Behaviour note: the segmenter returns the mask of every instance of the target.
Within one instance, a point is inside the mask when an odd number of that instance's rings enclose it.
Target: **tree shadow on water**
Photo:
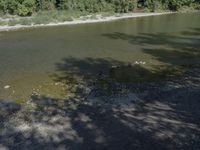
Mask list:
[[[180,87],[178,89],[174,88],[168,92],[164,91],[159,94],[160,99],[168,101],[169,100],[171,104],[175,103],[176,109],[184,109],[179,107],[176,103],[179,103],[179,106],[184,107],[185,110],[188,105],[185,115],[189,114],[198,108],[194,107],[200,105],[198,96],[200,91],[198,87],[199,83],[199,79],[200,55],[200,28],[191,28],[181,32],[175,33],[142,33],[138,35],[133,35],[124,33],[114,32],[116,33],[103,34],[102,36],[115,40],[121,40],[129,42],[130,44],[137,45],[141,46],[143,52],[151,56],[155,59],[162,63],[169,65],[169,68],[175,68],[170,71],[167,69],[162,70],[159,65],[153,67],[159,75],[160,70],[163,74],[168,74],[167,76],[173,75],[171,80],[169,81],[173,84],[173,88],[178,81],[180,83],[175,86]],[[187,70],[188,72],[184,80],[177,81],[175,78],[178,75],[183,76]],[[196,114],[195,118],[198,118],[198,113],[194,113]],[[169,95],[173,95],[172,97]],[[192,105],[193,107],[189,107]],[[195,89],[195,91],[192,90]]]
[[[101,105],[90,102],[97,97],[94,97],[89,101],[86,96],[81,95],[82,92],[76,93],[74,97],[68,98],[62,100],[53,98],[43,95],[32,95],[27,106],[21,107],[15,111],[15,114],[10,114],[8,118],[3,120],[4,126],[0,126],[0,149],[22,150],[29,149],[45,149],[49,150],[53,149],[80,150],[132,150],[137,149],[141,150],[180,149],[186,150],[191,149],[200,149],[200,113],[199,108],[200,104],[199,97],[199,69],[192,73],[194,79],[189,75],[184,81],[188,85],[184,86],[180,86],[183,82],[179,84],[174,83],[174,81],[170,82],[170,86],[163,84],[142,84],[146,81],[155,81],[164,74],[167,74],[167,69],[159,68],[152,70],[147,69],[141,65],[133,65],[111,59],[98,59],[88,58],[84,59],[66,58],[61,62],[56,65],[57,74],[51,76],[55,81],[63,83],[67,85],[75,85],[83,90],[89,85],[95,88],[106,84],[107,87],[105,91],[110,92],[118,87],[116,82],[128,84],[133,83],[133,92],[139,95],[138,101],[127,105],[115,105],[109,104]],[[169,54],[168,51],[161,53],[143,49],[161,61],[166,62],[172,65],[178,65],[174,57],[175,53]],[[182,51],[179,44],[175,45],[169,44],[170,48],[175,49],[179,52],[183,53],[181,57],[186,57],[188,50],[194,45],[188,42]],[[155,35],[147,35],[146,39],[137,37],[138,45],[143,39],[143,44],[150,44],[150,42]],[[123,40],[130,40],[130,36],[123,35]],[[174,70],[172,68],[169,75],[173,74]],[[198,47],[194,53],[198,55]],[[169,42],[171,38],[164,41]],[[131,42],[134,42],[131,35]],[[121,96],[122,102],[124,97]],[[157,45],[157,41],[153,44]]]
[[[108,58],[106,59],[100,58],[94,59],[96,58],[75,59],[77,58],[66,58],[61,61],[61,62],[56,64],[56,69],[57,73],[51,75],[51,76],[55,81],[64,83],[68,85],[84,84],[82,83],[88,84],[97,84],[93,86],[98,86],[98,82],[99,83],[105,84],[110,82],[112,85],[114,82],[123,83],[128,83],[151,82],[158,81],[160,80],[167,79],[171,76],[175,77],[182,73],[182,70],[179,69],[174,67],[169,66],[156,66],[152,69],[145,68],[145,65],[140,65],[128,62],[125,62],[112,59]]]
[[[132,35],[124,33],[114,32],[116,33],[103,34],[102,36],[115,40],[120,40],[127,41],[132,44],[134,45],[138,45],[143,46],[143,52],[144,52],[152,56],[161,62],[167,63],[171,65],[177,65],[191,63],[196,64],[200,64],[200,29],[198,28],[193,28],[189,30],[177,33],[143,33],[139,35]]]
[[[61,100],[41,95],[34,95],[30,97],[29,105],[20,108],[6,120],[3,121],[6,126],[2,126],[0,136],[0,148],[15,150],[23,150],[28,149],[32,150],[37,149],[51,150],[55,149],[78,150],[120,150],[124,149],[129,150],[138,149],[142,150],[179,149],[199,149],[200,131],[199,119],[196,115],[200,112],[190,113],[192,107],[188,110],[182,107],[180,109],[175,101],[165,101],[164,97],[169,97],[171,92],[159,91],[160,87],[155,88],[139,87],[135,87],[150,91],[151,93],[145,96],[137,103],[132,103],[123,106],[111,105],[100,105],[92,103],[79,93],[74,97]],[[90,84],[90,79],[95,83],[94,79],[107,77],[106,73],[111,74],[115,72],[119,76],[128,76],[126,70],[130,70],[134,68],[131,72],[132,77],[136,78],[141,75],[154,74],[139,65],[130,66],[122,62],[108,59],[71,59],[65,59],[60,63],[56,64],[57,71],[61,73],[52,77],[57,81],[67,84],[73,80],[67,76],[73,76],[83,77],[86,84]],[[158,99],[155,97],[148,97],[154,93],[158,93],[164,96]],[[195,103],[188,106],[200,106]],[[76,83],[81,83],[77,79],[76,77]],[[92,76],[88,80],[88,76]],[[181,105],[185,102],[181,101]]]
[[[15,150],[18,149],[22,150],[29,149],[45,149],[49,150],[53,149],[80,150],[78,149],[87,150],[120,150],[124,149],[128,150],[137,149],[145,150],[176,149],[196,149],[200,148],[199,141],[200,135],[199,126],[194,123],[184,121],[177,112],[178,111],[166,104],[158,101],[151,102],[147,102],[143,104],[136,104],[123,107],[104,106],[81,102],[76,98],[64,100],[53,99],[45,96],[35,96],[37,95],[31,97],[31,101],[32,107],[18,109],[17,115],[12,117],[17,118],[17,122],[12,119],[8,122],[10,124],[0,134],[0,148]]]
[[[54,149],[81,150],[120,150],[124,149],[128,150],[139,149],[143,150],[178,149],[200,149],[200,127],[198,114],[200,114],[199,109],[199,101],[194,97],[198,97],[199,89],[194,92],[195,96],[190,93],[185,99],[182,97],[176,97],[174,93],[180,92],[173,86],[169,91],[160,86],[156,87],[151,85],[137,86],[133,89],[142,89],[149,92],[142,97],[135,103],[130,103],[127,105],[115,105],[109,104],[101,105],[90,102],[87,98],[78,93],[73,97],[61,100],[52,98],[44,95],[32,95],[28,105],[19,109],[16,114],[6,121],[8,125],[1,130],[0,137],[0,148],[5,148],[13,150],[20,149],[45,149],[49,150]],[[126,76],[126,69],[134,68],[134,66],[129,66],[119,61],[99,59],[89,59],[83,60],[70,58],[56,65],[57,71],[61,73],[53,76],[55,80],[63,82],[66,84],[70,83],[69,73],[75,76],[82,76],[86,78],[83,82],[89,83],[86,77],[88,75],[92,76],[92,82],[96,78],[102,78],[105,72],[110,72],[109,67],[113,65],[122,66],[122,71],[121,76]],[[132,73],[141,71],[140,75],[150,73],[141,66],[137,66]],[[111,72],[119,72],[119,67],[111,68]],[[153,95],[160,94],[159,98]],[[60,74],[65,77],[60,79]],[[79,80],[76,80],[79,84]]]

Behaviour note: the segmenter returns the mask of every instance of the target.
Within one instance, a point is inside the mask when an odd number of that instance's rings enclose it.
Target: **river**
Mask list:
[[[100,74],[108,74],[110,68],[120,65],[128,65],[139,64],[147,71],[154,71],[161,66],[167,66],[194,65],[200,63],[200,13],[171,14],[156,16],[127,19],[107,22],[88,24],[71,25],[52,27],[45,27],[4,32],[0,32],[0,99],[25,99],[35,92],[53,97],[61,97],[66,95],[65,86],[73,82],[74,76],[86,74],[93,77]],[[124,76],[124,78],[135,78],[135,76],[131,77],[132,73],[125,77],[126,71],[118,72],[116,76]]]

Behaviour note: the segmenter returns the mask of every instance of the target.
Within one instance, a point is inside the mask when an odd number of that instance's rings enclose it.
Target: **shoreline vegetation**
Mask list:
[[[106,13],[104,14],[88,15],[77,17],[72,17],[65,21],[57,20],[51,20],[50,18],[49,23],[47,20],[43,22],[38,22],[32,17],[22,18],[18,17],[3,19],[4,18],[0,18],[0,31],[6,31],[22,29],[29,28],[46,27],[57,26],[68,25],[83,24],[92,23],[105,22],[118,20],[132,18],[144,17],[153,16],[163,15],[175,13],[176,12],[157,12],[149,13],[151,12],[147,13],[132,13],[110,14]]]

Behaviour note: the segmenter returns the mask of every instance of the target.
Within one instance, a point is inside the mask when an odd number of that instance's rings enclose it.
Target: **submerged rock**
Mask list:
[[[9,89],[10,87],[10,85],[6,85],[5,87],[4,85],[4,89]]]
[[[133,65],[136,65],[134,64],[139,65],[145,65],[147,63],[143,61],[135,61]]]

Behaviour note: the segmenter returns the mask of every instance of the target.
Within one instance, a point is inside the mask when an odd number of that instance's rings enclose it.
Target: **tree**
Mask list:
[[[191,5],[196,8],[200,8],[200,0],[0,0],[0,11],[4,13],[15,14],[22,16],[32,15],[35,12],[42,10],[55,10],[53,9],[62,10],[72,10],[92,13],[99,12],[103,12],[112,11],[120,13],[124,13],[129,12],[138,7],[138,5],[141,7],[147,8],[151,11],[154,11],[160,9],[166,9],[170,10],[175,11],[179,9],[184,6],[191,6]]]
[[[17,14],[21,16],[23,16],[32,15],[32,14],[35,10],[35,1],[33,0],[23,0],[22,2],[17,5]]]

